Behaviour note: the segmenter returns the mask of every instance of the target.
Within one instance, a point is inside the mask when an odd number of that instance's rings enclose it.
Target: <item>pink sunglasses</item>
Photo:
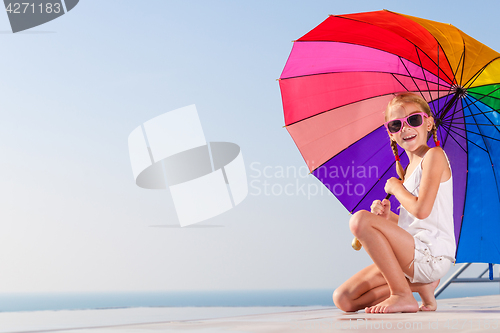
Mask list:
[[[403,122],[404,122],[409,126],[413,128],[415,128],[420,127],[423,123],[423,119],[428,117],[427,113],[421,112],[417,112],[419,113],[414,113],[407,116],[407,117],[395,119],[385,123],[384,124],[388,131],[393,134],[399,133],[402,130],[403,126]]]

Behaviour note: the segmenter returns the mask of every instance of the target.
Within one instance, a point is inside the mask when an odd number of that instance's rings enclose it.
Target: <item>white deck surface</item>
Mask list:
[[[500,295],[438,300],[438,311],[432,312],[386,314],[344,313],[333,307],[293,308],[286,312],[281,308],[275,308],[273,314],[273,308],[144,308],[70,311],[49,311],[14,313],[0,313],[0,332],[36,332],[113,333],[194,332],[329,332],[343,331],[374,332],[388,331],[449,332],[500,332]],[[215,318],[214,311],[219,311],[225,318]],[[250,315],[240,315],[249,311],[255,311]],[[202,319],[211,317],[214,319]]]

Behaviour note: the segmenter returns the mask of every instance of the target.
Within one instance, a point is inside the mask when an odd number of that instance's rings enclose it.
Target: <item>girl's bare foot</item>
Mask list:
[[[420,307],[420,311],[435,311],[437,308],[437,304],[436,300],[434,296],[434,292],[437,287],[439,284],[440,280],[439,280],[423,285],[419,288],[418,292],[422,300],[422,304]]]
[[[384,313],[407,312],[416,312],[419,310],[418,303],[411,294],[405,295],[392,295],[387,299],[373,306],[365,308],[365,313]]]

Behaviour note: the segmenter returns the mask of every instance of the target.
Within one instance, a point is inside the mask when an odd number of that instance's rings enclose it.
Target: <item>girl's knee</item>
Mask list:
[[[344,297],[345,299],[344,293],[339,289],[341,288],[337,288],[333,293],[332,298],[334,303],[337,308],[342,309],[341,307],[343,302]]]
[[[334,303],[336,307],[343,311],[348,312],[356,311],[349,296],[347,292],[343,290],[339,287],[334,291],[332,296],[333,300]]]
[[[369,218],[372,213],[368,211],[364,210],[360,210],[351,216],[349,223],[350,229],[354,236],[358,237],[365,228],[369,226]]]

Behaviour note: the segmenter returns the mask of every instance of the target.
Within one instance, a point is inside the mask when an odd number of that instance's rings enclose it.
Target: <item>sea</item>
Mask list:
[[[0,293],[0,312],[23,312],[27,311],[109,309],[115,309],[145,307],[297,307],[318,306],[333,307],[332,297],[333,289],[303,289],[301,290],[230,290],[208,291],[152,291],[120,292],[85,292],[31,293]],[[487,283],[464,284],[460,283],[450,285],[437,299],[492,295],[500,295],[500,284],[495,282]],[[417,293],[413,295],[420,301]]]

